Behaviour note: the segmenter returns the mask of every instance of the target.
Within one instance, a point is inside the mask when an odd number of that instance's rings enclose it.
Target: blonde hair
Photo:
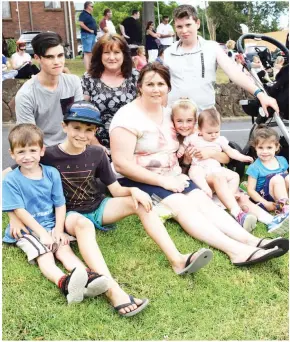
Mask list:
[[[192,111],[194,120],[196,123],[197,117],[197,105],[187,97],[181,97],[181,98],[173,103],[172,108],[172,117],[173,119],[176,110],[179,109],[188,109]]]
[[[142,54],[140,53],[145,53],[145,47],[144,46],[140,46],[138,47],[136,53],[137,51],[137,55]]]
[[[285,59],[284,58],[283,56],[278,56],[276,59],[274,64],[276,65],[277,64],[284,64]]]
[[[235,48],[236,42],[233,40],[228,40],[226,43],[226,47],[231,50],[233,50]]]
[[[221,119],[220,114],[214,107],[203,110],[199,115],[198,120],[198,126],[200,130],[206,121],[210,126],[217,126],[221,124]]]

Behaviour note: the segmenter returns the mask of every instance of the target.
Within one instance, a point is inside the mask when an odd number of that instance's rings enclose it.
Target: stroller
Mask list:
[[[283,51],[285,60],[285,64],[277,75],[276,82],[271,85],[262,83],[254,69],[251,69],[250,63],[244,57],[243,66],[251,75],[257,86],[265,91],[270,96],[276,99],[280,110],[280,115],[277,115],[272,108],[268,108],[269,117],[266,117],[258,99],[250,100],[241,100],[240,103],[245,113],[251,116],[253,125],[250,132],[248,141],[243,149],[234,142],[230,142],[230,146],[236,149],[242,153],[250,156],[256,159],[257,157],[255,150],[250,145],[250,139],[252,134],[259,124],[265,124],[270,127],[278,127],[280,131],[280,142],[281,148],[278,154],[284,156],[289,163],[289,50],[288,52],[289,42],[287,35],[286,47],[278,41],[270,37],[259,34],[249,33],[241,36],[237,42],[237,49],[240,54],[244,54],[243,45],[244,39],[250,39],[263,40],[271,43]],[[235,160],[231,160],[227,167],[235,171],[242,177],[243,177],[245,170],[245,163]],[[264,51],[261,52],[257,47],[257,52],[265,68],[268,68],[271,62],[271,55],[266,56]]]

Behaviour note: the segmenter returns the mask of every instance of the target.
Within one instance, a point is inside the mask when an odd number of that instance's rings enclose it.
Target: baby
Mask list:
[[[187,147],[191,146],[195,148],[207,148],[211,151],[221,152],[225,152],[230,158],[244,162],[253,162],[252,157],[246,156],[234,149],[230,147],[226,138],[220,135],[220,115],[215,108],[206,109],[199,114],[198,121],[198,132],[195,132],[196,116],[197,108],[189,99],[181,99],[174,103],[172,110],[172,117],[176,130],[181,136],[185,137],[177,153],[178,158],[182,157]],[[208,196],[212,198],[214,190],[218,197],[236,220],[246,229],[250,231],[254,228],[257,220],[256,216],[243,212],[236,200],[235,195],[237,193],[239,184],[239,175],[235,172],[224,167],[215,159],[211,157],[204,159],[193,157],[191,165],[188,174],[191,180],[197,184]]]

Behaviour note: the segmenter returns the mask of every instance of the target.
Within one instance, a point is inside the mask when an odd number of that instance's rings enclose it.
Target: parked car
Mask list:
[[[31,44],[32,39],[42,31],[26,31],[22,33],[19,39],[20,40],[22,40],[26,42],[26,52],[33,57],[34,53],[33,48]]]

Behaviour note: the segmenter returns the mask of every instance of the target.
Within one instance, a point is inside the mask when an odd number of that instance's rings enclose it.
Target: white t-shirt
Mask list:
[[[107,27],[108,29],[108,33],[111,34],[116,34],[116,30],[114,25],[112,21],[111,20],[107,20],[103,18],[101,22],[100,23],[100,31],[98,35],[98,38],[102,37],[105,33],[103,30],[104,27]]]
[[[166,35],[170,33],[175,32],[170,24],[166,24],[160,23],[157,28],[157,33],[163,34]],[[173,44],[173,37],[169,37],[165,38],[159,38],[162,45],[169,45]]]
[[[12,64],[15,69],[19,69],[23,64],[25,62],[30,62],[31,60],[31,56],[27,53],[23,53],[25,54],[21,55],[17,52],[12,55],[11,60]]]

